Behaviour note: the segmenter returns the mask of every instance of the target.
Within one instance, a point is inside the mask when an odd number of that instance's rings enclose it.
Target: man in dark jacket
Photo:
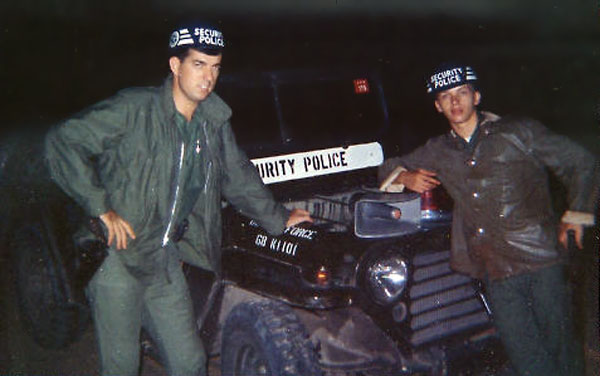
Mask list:
[[[175,30],[171,36],[169,65],[172,72],[162,87],[125,90],[69,119],[51,131],[46,140],[46,154],[52,178],[92,216],[99,217],[107,229],[109,254],[88,287],[98,341],[103,375],[137,375],[139,367],[139,338],[141,327],[145,327],[157,342],[170,375],[197,375],[205,373],[206,356],[198,336],[187,286],[181,268],[181,260],[215,272],[219,271],[221,231],[221,199],[225,198],[243,213],[253,218],[272,234],[279,234],[288,226],[311,220],[307,211],[298,210],[288,211],[275,201],[258,176],[254,167],[237,145],[229,123],[232,110],[213,92],[219,73],[224,45],[223,33],[213,28],[193,25]],[[175,229],[188,222],[188,229],[181,239],[174,239]]]
[[[486,284],[496,325],[515,372],[520,375],[579,375],[582,371],[582,363],[572,337],[567,286],[562,265],[567,244],[567,231],[574,230],[577,246],[582,247],[583,226],[594,224],[594,211],[597,195],[598,166],[592,155],[566,138],[553,133],[534,120],[519,118],[503,118],[476,109],[482,97],[475,85],[477,77],[469,66],[446,64],[436,70],[427,84],[429,93],[433,95],[435,108],[447,118],[451,129],[448,134],[436,137],[407,155],[387,160],[381,168],[382,190],[399,191],[405,186],[418,192],[429,190],[442,183],[455,202],[452,233],[452,268],[483,280]],[[551,170],[568,188],[569,209],[563,216],[559,227],[553,213],[546,169]]]

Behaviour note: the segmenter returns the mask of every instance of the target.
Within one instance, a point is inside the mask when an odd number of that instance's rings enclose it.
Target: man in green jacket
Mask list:
[[[218,273],[220,265],[221,201],[223,197],[246,215],[253,218],[272,234],[279,234],[288,226],[311,220],[308,212],[296,209],[290,212],[274,200],[270,192],[262,183],[254,167],[237,145],[229,123],[231,109],[213,92],[219,73],[224,45],[223,33],[213,28],[195,25],[174,30],[169,41],[171,74],[161,88],[141,88],[124,90],[67,120],[49,133],[46,140],[46,157],[53,180],[92,216],[99,217],[106,228],[110,247],[108,256],[87,287],[97,334],[103,375],[137,375],[139,367],[139,336],[142,325],[151,334],[158,345],[170,375],[203,375],[206,369],[206,355],[198,337],[188,289],[180,265],[181,260]],[[185,223],[188,230],[181,239],[174,239],[174,233]]]

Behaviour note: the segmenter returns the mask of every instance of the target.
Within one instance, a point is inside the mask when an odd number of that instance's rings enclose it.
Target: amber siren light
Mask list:
[[[321,266],[317,272],[316,275],[316,279],[318,284],[321,285],[326,285],[329,281],[329,271],[324,267],[326,266]]]

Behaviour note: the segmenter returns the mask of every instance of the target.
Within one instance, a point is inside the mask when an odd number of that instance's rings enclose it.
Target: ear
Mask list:
[[[438,112],[441,113],[443,112],[443,110],[441,106],[437,100],[435,100],[434,103],[434,105]]]
[[[474,96],[474,105],[477,106],[480,104],[481,98],[482,97],[480,92],[479,91],[475,91]]]
[[[179,58],[175,56],[171,56],[173,57],[170,57],[169,62],[170,69],[174,76],[178,76],[179,72],[179,67],[180,69],[181,62]]]

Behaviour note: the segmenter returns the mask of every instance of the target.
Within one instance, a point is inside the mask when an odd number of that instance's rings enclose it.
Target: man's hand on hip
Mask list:
[[[106,226],[108,231],[108,246],[112,245],[113,239],[116,239],[116,249],[118,250],[127,248],[127,237],[128,235],[131,239],[135,239],[135,234],[130,224],[121,217],[115,212],[113,210],[109,210],[109,211],[101,215],[100,214],[100,218]]]

